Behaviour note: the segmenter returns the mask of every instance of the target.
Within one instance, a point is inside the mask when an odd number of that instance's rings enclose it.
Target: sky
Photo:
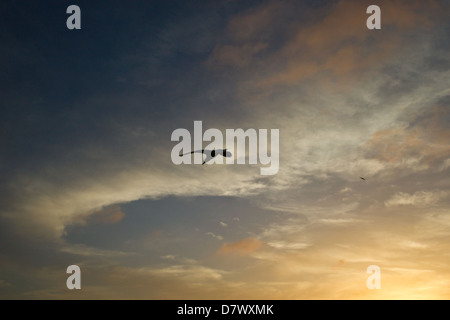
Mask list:
[[[121,1],[22,1],[2,0],[0,10],[0,299],[450,299],[450,4],[443,0],[416,0],[364,1],[349,0],[311,1]],[[176,165],[171,161],[172,132],[181,127],[193,132],[194,121],[202,121],[204,129],[279,129],[279,173],[261,176],[259,165]],[[374,4],[381,8],[381,30],[366,28],[367,6]],[[81,290],[68,290],[66,267],[77,264],[81,271]],[[68,5],[81,7],[81,30],[66,28]],[[382,289],[367,289],[368,266],[379,265]]]

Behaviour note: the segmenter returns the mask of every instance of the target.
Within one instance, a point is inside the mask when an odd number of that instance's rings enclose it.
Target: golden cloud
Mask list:
[[[255,238],[249,237],[237,242],[231,243],[226,243],[224,244],[218,249],[217,254],[221,255],[234,254],[242,255],[247,255],[255,251],[260,248],[262,244],[259,240]]]

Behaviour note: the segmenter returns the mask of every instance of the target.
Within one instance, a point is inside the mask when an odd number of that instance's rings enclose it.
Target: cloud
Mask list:
[[[349,187],[346,187],[342,189],[338,192],[341,193],[348,193],[353,191],[353,189]]]
[[[142,268],[135,270],[136,273],[141,274],[147,274],[154,275],[166,278],[181,278],[186,281],[193,282],[205,282],[213,280],[221,280],[226,272],[198,265],[175,265],[167,267],[156,269],[146,268]]]
[[[450,136],[450,131],[442,121],[442,107],[436,107],[426,113],[416,122],[414,126],[406,127],[394,127],[378,131],[373,136],[368,142],[369,155],[376,157],[380,161],[395,165],[402,164],[408,166],[414,166],[419,168],[426,169],[431,165],[439,163],[444,161],[450,157],[450,147],[448,143]],[[418,163],[423,166],[417,166]]]
[[[236,15],[231,18],[227,26],[227,34],[233,39],[237,41],[243,41],[252,40],[256,38],[265,37],[270,30],[273,20],[286,9],[286,3],[271,2],[267,2],[257,7],[250,9],[242,13]]]
[[[410,205],[420,207],[429,207],[435,205],[442,199],[448,196],[449,193],[445,191],[418,191],[413,194],[411,194],[400,192],[396,194],[391,198],[384,203],[388,207],[393,206],[406,205]]]
[[[239,168],[235,170],[230,167],[215,166],[213,170],[207,171],[195,166],[173,166],[168,159],[160,168],[155,163],[149,168],[143,167],[125,168],[121,171],[113,171],[107,176],[100,174],[94,179],[77,174],[78,170],[74,165],[71,170],[62,170],[60,178],[62,182],[74,175],[70,183],[55,183],[47,180],[47,177],[38,174],[15,178],[15,186],[7,191],[14,194],[14,201],[8,201],[9,208],[4,212],[4,216],[9,218],[12,226],[19,233],[48,238],[59,239],[67,225],[83,222],[108,223],[119,222],[124,216],[117,203],[124,203],[148,197],[158,198],[170,195],[186,196],[205,195],[217,195],[228,196],[249,194],[265,186],[249,178],[252,174],[259,176],[257,168]],[[214,183],[225,174],[229,177],[220,184]],[[180,185],[180,179],[181,175],[186,184]],[[170,155],[170,146],[166,150]],[[93,218],[86,217],[93,214]]]
[[[261,247],[262,244],[258,239],[250,237],[233,243],[225,243],[217,250],[217,254],[222,255],[235,254],[243,256],[248,255],[257,250]]]
[[[340,218],[342,219],[336,218],[325,218],[321,219],[318,219],[317,222],[320,223],[336,225],[346,225],[355,224],[363,222],[363,220],[360,220],[352,218]]]
[[[219,235],[217,235],[211,232],[207,232],[206,235],[208,235],[216,239],[221,241],[222,239],[223,241],[223,237]]]
[[[208,59],[206,65],[210,68],[222,71],[229,67],[241,69],[254,65],[257,58],[263,51],[269,47],[269,41],[271,36],[274,32],[274,26],[273,22],[278,19],[282,19],[288,8],[287,3],[281,3],[270,1],[260,5],[255,8],[251,8],[230,18],[224,33],[218,42]]]
[[[382,39],[365,27],[366,20],[368,16],[365,14],[368,4],[360,1],[338,1],[324,9],[315,9],[316,14],[319,18],[309,25],[299,24],[297,32],[287,44],[272,58],[276,61],[286,61],[279,67],[279,71],[260,81],[260,84],[266,87],[279,84],[286,85],[295,85],[301,81],[321,73],[338,78],[339,82],[359,79],[363,71],[368,72],[371,68],[386,59],[399,48],[403,42],[405,29],[414,29],[431,26],[434,22],[433,10],[430,10],[430,4],[417,1],[412,2],[400,1],[383,2],[382,9],[383,30],[389,30],[389,34],[384,33]]]
[[[60,249],[61,252],[69,253],[75,255],[85,257],[113,257],[130,256],[136,253],[128,251],[127,252],[116,250],[106,250],[88,246],[80,244],[64,244]]]
[[[433,270],[421,269],[402,268],[385,268],[385,270],[389,270],[395,272],[397,272],[402,274],[409,273],[407,274],[411,273],[419,276],[420,275],[423,273],[435,272]]]
[[[224,226],[224,228],[228,226],[228,224],[224,222],[220,221],[219,223],[223,228]]]
[[[147,197],[156,198],[170,195],[185,196],[208,195],[251,197],[258,194],[274,200],[282,190],[309,184],[316,177],[329,177],[330,172],[346,179],[360,172],[374,174],[383,170],[387,163],[375,157],[366,160],[359,146],[393,120],[400,112],[396,106],[404,103],[381,98],[377,91],[390,81],[382,73],[373,75],[373,82],[367,83],[361,82],[347,98],[343,95],[335,96],[309,84],[305,89],[275,96],[258,105],[259,112],[254,112],[253,104],[261,102],[250,91],[244,97],[238,92],[229,92],[245,99],[239,103],[242,113],[224,111],[234,117],[227,127],[277,127],[282,129],[280,160],[282,164],[278,175],[267,179],[261,179],[253,168],[239,166],[202,168],[193,166],[172,166],[167,157],[172,146],[155,122],[131,119],[109,123],[111,131],[117,133],[123,145],[114,144],[110,155],[99,143],[81,144],[72,150],[78,161],[69,163],[60,156],[45,164],[45,170],[13,176],[8,184],[9,203],[5,215],[17,222],[18,230],[59,238],[66,226],[107,207]],[[280,46],[275,46],[270,54],[261,56],[261,63],[267,66],[267,74],[263,75],[243,72],[237,76],[237,85],[278,76],[289,71],[290,67],[278,65],[277,61],[308,64],[309,60],[317,57],[316,52],[337,44],[333,36],[338,31],[326,32],[338,27],[339,18],[360,10],[361,5],[353,3],[340,3],[327,8],[309,8],[314,12],[319,12],[321,19],[297,25],[290,31],[284,30]],[[251,48],[257,42],[269,43],[274,39],[263,36],[271,21],[291,11],[290,4],[269,2],[231,18],[224,32],[225,42],[219,39],[216,46],[235,46]],[[85,99],[88,106],[116,104],[136,107],[145,103],[134,96],[130,103],[128,95],[105,98],[101,95]],[[343,23],[344,37],[359,39],[365,37],[366,31],[351,29],[367,15],[363,12]],[[116,222],[123,219],[121,212],[98,220]],[[229,86],[219,81],[217,89],[214,85],[207,92],[222,91]],[[406,9],[408,17],[420,10],[421,6],[415,2],[413,9]],[[216,117],[206,113],[202,115],[213,123],[224,124]],[[302,51],[300,40],[305,39],[307,49],[304,57],[296,54]],[[351,52],[345,53],[345,48],[338,48],[337,55],[352,57]],[[185,112],[196,114],[196,109],[186,105]],[[229,105],[221,101],[209,101],[209,105]],[[116,153],[127,154],[126,159],[112,157]],[[214,183],[225,174],[229,177],[220,184]],[[403,71],[402,67],[411,61],[405,58],[405,64],[398,65],[400,75]],[[273,118],[271,111],[275,107],[280,116]],[[353,68],[343,65],[341,72],[348,72]],[[404,18],[398,25],[409,29]],[[285,151],[292,147],[299,151],[294,154]],[[440,78],[441,85],[445,88],[446,78]],[[136,128],[142,128],[145,134],[137,134]],[[177,125],[184,122],[179,119],[173,119]],[[434,92],[423,95],[431,99]],[[437,148],[436,154],[446,150]],[[250,25],[255,29],[249,30],[245,25]],[[423,15],[427,17],[431,14],[426,11]],[[143,139],[137,141],[136,134]],[[121,152],[125,145],[127,152]]]
[[[267,245],[276,249],[295,250],[304,249],[309,247],[310,245],[311,244],[304,243],[300,243],[281,241],[270,241],[272,242],[267,242]]]
[[[241,46],[235,45],[222,45],[215,48],[208,61],[207,60],[207,65],[213,68],[218,66],[223,67],[237,67],[241,68],[249,65],[252,61],[253,57],[268,46],[267,44],[260,42],[256,42],[258,43],[245,44]]]
[[[89,223],[112,224],[120,222],[125,216],[125,214],[118,205],[112,205],[101,209],[101,210],[96,212],[89,216],[88,220],[88,224]]]
[[[429,245],[422,243],[414,241],[408,240],[404,240],[400,243],[406,247],[416,249],[425,249],[429,248]]]
[[[46,269],[46,275],[47,287],[39,286],[32,287],[18,297],[26,297],[30,299],[98,299],[102,300],[111,299],[182,299],[188,296],[194,299],[200,299],[208,297],[220,298],[220,292],[228,294],[232,293],[233,283],[224,281],[229,273],[222,270],[204,266],[195,261],[190,263],[161,266],[134,267],[130,266],[107,266],[101,267],[97,266],[81,267],[82,273],[82,289],[76,292],[68,290],[65,286],[66,274],[57,269]],[[217,290],[218,286],[222,289]]]

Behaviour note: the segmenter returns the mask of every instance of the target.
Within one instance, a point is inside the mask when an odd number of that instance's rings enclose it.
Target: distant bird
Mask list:
[[[363,177],[360,177],[360,179],[364,180],[365,181],[367,180]]]
[[[206,157],[203,162],[202,165],[203,165],[207,162],[208,162],[212,159],[218,155],[222,155],[224,157],[230,157],[232,156],[231,152],[227,151],[227,149],[223,149],[213,150],[201,149],[203,150],[198,150],[183,154],[180,154],[180,156],[183,156],[188,154],[199,153],[206,155]]]

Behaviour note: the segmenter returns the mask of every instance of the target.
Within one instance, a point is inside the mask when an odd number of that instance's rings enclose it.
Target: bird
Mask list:
[[[189,154],[197,153],[201,153],[206,155],[206,157],[203,162],[202,165],[209,161],[218,155],[222,155],[224,157],[230,157],[232,156],[231,152],[227,151],[227,149],[220,149],[216,150],[214,149],[212,150],[203,149],[199,150],[193,151],[183,154],[180,153],[180,156],[183,156]]]
[[[363,177],[360,177],[360,179],[364,180],[365,181],[367,180]]]

